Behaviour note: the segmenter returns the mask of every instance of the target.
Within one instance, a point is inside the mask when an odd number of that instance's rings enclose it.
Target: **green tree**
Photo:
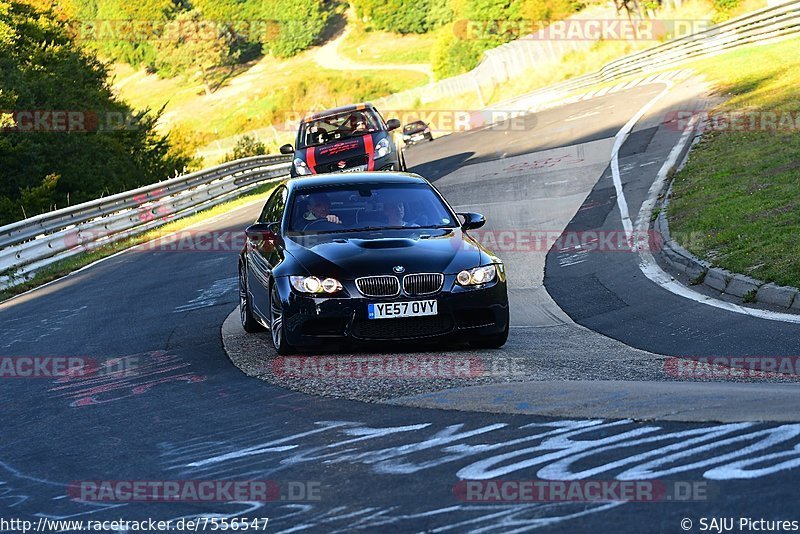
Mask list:
[[[403,34],[414,33],[425,33],[448,22],[452,19],[452,11],[447,0],[418,0],[411,2],[404,0],[355,0],[354,5],[359,18],[366,21],[369,28],[378,30],[389,31]]]
[[[191,4],[193,9],[199,11],[204,19],[225,26],[229,33],[233,36],[232,49],[237,55],[239,62],[257,58],[261,53],[263,37],[275,29],[275,24],[270,21],[260,20],[260,2],[253,0],[192,0]]]
[[[63,207],[161,180],[187,165],[191,160],[171,143],[168,137],[157,132],[155,126],[159,113],[136,112],[114,96],[108,84],[106,68],[97,59],[71,40],[64,24],[52,12],[42,13],[28,5],[14,1],[0,0],[0,109],[13,111],[3,119],[5,132],[0,137],[0,225],[56,207]],[[76,131],[55,131],[55,123],[46,121],[35,131],[23,131],[20,112],[53,113],[71,112],[82,118]]]
[[[449,24],[439,30],[437,39],[431,51],[431,67],[437,79],[454,76],[468,71],[475,67],[479,62],[483,51],[491,47],[479,41],[461,37],[462,31],[454,24]]]
[[[174,0],[138,0],[132,2],[128,0],[84,0],[77,3],[76,23],[81,29],[81,37],[85,38],[84,45],[110,59],[125,62],[135,66],[152,64],[155,60],[152,34],[174,17],[179,7]],[[141,29],[135,29],[131,23],[145,23]],[[149,31],[147,25],[152,25],[153,30]]]
[[[275,0],[271,2],[265,2],[257,13],[261,20],[275,21],[277,31],[266,33],[263,38],[265,51],[279,57],[290,57],[306,49],[317,42],[326,25],[330,13],[326,6],[317,0]]]
[[[520,31],[545,25],[549,21],[563,19],[576,11],[581,6],[571,0],[451,0],[449,6],[453,14],[453,22],[443,27],[431,52],[431,62],[434,73],[439,79],[465,72],[473,68],[479,63],[484,51],[521,37]]]
[[[201,81],[207,95],[212,94],[214,85],[225,74],[220,70],[224,67],[233,67],[236,63],[239,54],[235,45],[236,39],[228,26],[220,21],[208,20],[203,18],[199,11],[194,10],[178,14],[175,20],[175,26],[181,30],[178,34],[154,41],[156,55],[154,66],[158,72],[169,77],[182,74],[189,78]]]

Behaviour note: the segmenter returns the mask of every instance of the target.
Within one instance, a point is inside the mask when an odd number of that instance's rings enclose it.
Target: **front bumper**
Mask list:
[[[346,297],[318,298],[300,294],[290,288],[287,279],[282,279],[281,294],[288,296],[284,300],[284,330],[288,343],[298,347],[316,347],[352,342],[437,340],[448,339],[465,341],[503,332],[508,326],[509,318],[506,280],[498,280],[484,287],[476,289],[465,289],[454,285],[456,275],[445,275],[444,290],[433,296],[400,296],[388,298],[363,297],[358,291],[353,281],[343,281],[344,288],[350,296]],[[438,312],[437,316],[383,319],[367,319],[367,307],[368,303],[435,299],[437,300]]]
[[[374,170],[379,171],[397,171],[401,170],[399,158],[399,152],[395,149],[389,154],[383,157],[374,159]]]
[[[393,150],[392,153],[380,158],[375,159],[373,165],[373,170],[378,171],[397,171],[401,170],[401,167],[399,159],[399,154],[397,150]],[[322,174],[339,174],[349,172],[356,172],[352,169],[344,169],[340,171],[332,172],[316,172],[312,175],[301,175],[297,173],[294,165],[292,165],[290,169],[290,176],[294,178],[299,176],[303,177],[308,176],[312,176]],[[369,169],[365,168],[360,172],[365,172]],[[319,166],[314,170],[316,171]]]
[[[432,140],[431,134],[424,133],[422,134],[415,134],[411,136],[404,136],[403,141],[405,145],[413,145],[420,142],[424,141],[428,141]]]

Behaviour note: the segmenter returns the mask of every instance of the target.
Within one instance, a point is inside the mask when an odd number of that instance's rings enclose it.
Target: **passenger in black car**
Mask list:
[[[386,218],[387,225],[391,227],[407,227],[420,226],[406,221],[405,220],[405,208],[404,204],[401,200],[393,198],[388,198],[383,203],[383,212]]]

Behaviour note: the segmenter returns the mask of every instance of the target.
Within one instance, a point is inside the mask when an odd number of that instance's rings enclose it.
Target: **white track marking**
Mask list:
[[[233,277],[215,281],[210,287],[199,291],[200,294],[186,304],[176,307],[174,313],[191,311],[203,308],[214,306],[221,303],[222,298],[226,296],[238,286],[238,277]]]
[[[632,235],[632,222],[630,218],[629,211],[622,185],[619,167],[618,153],[634,126],[641,118],[655,103],[666,95],[670,91],[674,84],[671,82],[664,82],[666,86],[663,90],[640,109],[622,128],[616,135],[612,151],[611,165],[612,177],[617,197],[617,204],[621,215],[623,227],[627,241],[631,243]]]
[[[676,164],[681,152],[694,130],[694,117],[660,169],[648,193],[648,197],[642,205],[637,218],[637,233],[639,241],[637,245],[640,257],[640,269],[647,278],[672,293],[695,301],[729,311],[758,318],[800,324],[800,315],[789,314],[745,307],[708,296],[692,290],[675,280],[658,266],[650,251],[646,237],[651,213],[669,170]],[[639,110],[617,134],[612,150],[611,171],[617,198],[617,202],[627,240],[631,243],[633,235],[633,227],[622,185],[619,168],[618,153],[633,127],[652,106],[672,89],[674,83],[668,80],[660,80],[666,85],[665,89]]]
[[[683,149],[691,137],[697,117],[695,116],[690,121],[686,129],[668,156],[658,173],[639,212],[636,225],[637,247],[640,258],[639,267],[643,274],[654,283],[676,295],[704,304],[729,311],[757,318],[800,324],[800,315],[776,312],[752,308],[748,308],[701,294],[676,281],[657,264],[649,248],[649,240],[645,237],[648,232],[651,213],[664,184],[669,171],[677,162]]]
[[[579,120],[600,114],[600,112],[596,110],[592,111],[589,111],[574,115],[564,119],[564,122],[568,122],[572,121]]]

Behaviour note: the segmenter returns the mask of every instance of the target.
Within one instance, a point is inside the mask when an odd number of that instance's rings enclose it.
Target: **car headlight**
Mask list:
[[[470,286],[479,285],[491,282],[496,278],[497,274],[496,266],[493,263],[492,265],[484,266],[459,272],[456,278],[457,283],[462,286]]]
[[[306,163],[306,162],[299,158],[295,158],[293,162],[297,175],[310,175],[311,172]]]
[[[321,279],[314,276],[290,276],[290,283],[294,289],[302,293],[316,294],[323,293],[331,294],[342,290],[342,285],[338,280],[331,278],[327,278]]]
[[[376,144],[374,152],[374,157],[375,159],[383,157],[391,153],[392,151],[391,146],[387,138],[383,138]]]

